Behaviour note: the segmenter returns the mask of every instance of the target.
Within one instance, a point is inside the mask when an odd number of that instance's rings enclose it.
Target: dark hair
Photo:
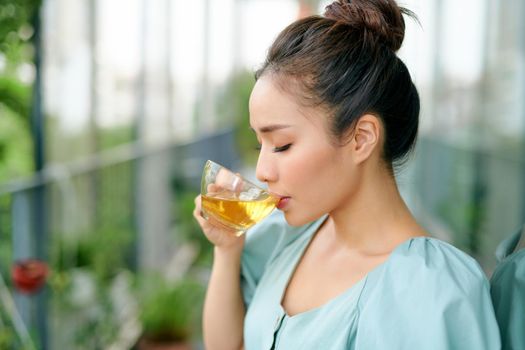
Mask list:
[[[402,164],[414,146],[417,134],[419,113],[419,96],[406,66],[396,55],[403,41],[405,28],[403,14],[415,17],[409,10],[399,7],[394,0],[339,0],[326,7],[324,16],[310,16],[296,21],[282,31],[271,46],[264,64],[256,73],[256,79],[267,73],[272,74],[283,88],[294,92],[304,104],[326,107],[333,119],[330,124],[330,131],[339,143],[352,131],[359,117],[367,113],[373,114],[381,119],[385,132],[383,157],[389,166]]]

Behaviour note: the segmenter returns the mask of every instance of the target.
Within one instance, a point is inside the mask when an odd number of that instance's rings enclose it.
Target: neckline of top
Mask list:
[[[359,295],[366,282],[368,277],[382,270],[391,260],[404,246],[408,245],[410,246],[414,240],[424,239],[427,240],[436,240],[435,238],[428,236],[415,236],[407,239],[396,246],[391,252],[385,261],[379,264],[369,271],[359,280],[341,293],[330,299],[321,305],[292,315],[288,314],[282,304],[286,291],[297,268],[307,249],[316,233],[329,216],[325,215],[326,216],[318,220],[318,222],[311,226],[312,232],[303,244],[298,255],[292,264],[292,268],[289,270],[288,275],[280,293],[279,306],[284,316],[290,319],[298,318],[321,311],[338,300],[346,297],[359,289]]]

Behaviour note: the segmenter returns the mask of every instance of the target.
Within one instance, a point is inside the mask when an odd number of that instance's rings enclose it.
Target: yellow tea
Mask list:
[[[268,194],[264,194],[258,198],[251,200],[242,200],[238,198],[224,198],[217,196],[213,196],[202,195],[202,208],[204,213],[218,221],[224,225],[235,230],[243,232],[269,214],[274,209],[278,199]]]

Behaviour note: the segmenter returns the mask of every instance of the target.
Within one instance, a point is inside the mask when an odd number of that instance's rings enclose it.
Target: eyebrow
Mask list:
[[[262,127],[258,130],[262,133],[269,133],[274,131],[291,127],[291,125],[277,124],[273,125],[270,125]],[[250,127],[250,129],[254,130],[254,129]]]

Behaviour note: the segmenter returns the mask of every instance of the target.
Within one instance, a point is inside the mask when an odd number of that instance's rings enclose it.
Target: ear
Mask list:
[[[358,164],[368,159],[380,143],[380,137],[382,126],[380,119],[372,114],[365,114],[358,120],[352,134],[351,145],[354,161]]]

